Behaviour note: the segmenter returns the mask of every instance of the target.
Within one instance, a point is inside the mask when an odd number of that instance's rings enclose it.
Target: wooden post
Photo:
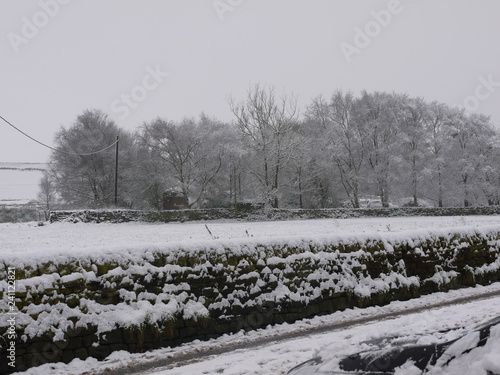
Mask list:
[[[116,207],[118,203],[118,160],[119,152],[118,154],[119,148],[119,136],[116,137],[116,142],[115,161],[115,177],[114,196],[114,203]]]

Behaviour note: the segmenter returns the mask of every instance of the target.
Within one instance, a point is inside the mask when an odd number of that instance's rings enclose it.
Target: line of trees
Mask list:
[[[73,156],[66,153],[88,154],[111,144],[119,136],[119,200],[122,207],[161,209],[163,192],[173,190],[182,194],[191,207],[230,207],[240,202],[263,203],[273,207],[323,208],[347,205],[358,209],[366,196],[378,196],[383,207],[388,207],[394,202],[414,206],[429,204],[436,206],[500,205],[500,159],[499,134],[488,117],[402,94],[377,92],[362,92],[358,97],[348,92],[336,91],[330,98],[318,97],[313,99],[303,115],[299,114],[296,97],[276,94],[274,88],[257,85],[248,90],[247,97],[242,100],[230,99],[229,106],[234,116],[233,123],[226,123],[202,114],[196,119],[189,118],[176,122],[160,118],[143,123],[134,134],[121,129],[101,110],[85,110],[68,129],[63,127],[55,136],[55,147],[68,153],[52,152],[50,167],[40,184],[40,199],[48,205],[57,197],[64,203],[74,207],[106,207],[112,205],[114,194],[114,148],[92,155]]]

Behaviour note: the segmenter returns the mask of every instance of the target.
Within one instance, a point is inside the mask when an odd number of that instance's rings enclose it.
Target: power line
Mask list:
[[[46,144],[34,138],[18,128],[7,120],[2,116],[0,116],[1,121],[2,120],[17,131],[33,141],[43,146],[56,152],[68,155],[75,156],[88,156],[100,153],[105,151],[116,145],[118,143],[118,139],[114,142],[108,146],[100,150],[94,152],[86,153],[72,153],[57,149]]]

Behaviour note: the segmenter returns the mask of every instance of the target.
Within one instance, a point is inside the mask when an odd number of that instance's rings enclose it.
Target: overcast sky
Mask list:
[[[53,136],[62,126],[69,127],[85,109],[98,108],[109,114],[120,127],[133,131],[144,122],[159,117],[175,120],[204,113],[228,121],[233,119],[227,103],[228,95],[243,99],[250,85],[257,83],[274,85],[277,92],[293,93],[298,97],[302,113],[312,98],[322,94],[328,97],[334,90],[403,92],[452,105],[465,105],[469,110],[490,114],[495,124],[500,127],[500,2],[496,0],[385,0],[377,1],[298,0],[0,0],[0,115],[42,142],[53,144]],[[22,136],[1,121],[0,126],[0,161],[47,161],[50,151]]]

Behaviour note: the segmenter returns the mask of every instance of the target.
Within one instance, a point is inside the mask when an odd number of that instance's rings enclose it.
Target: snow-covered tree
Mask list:
[[[237,120],[237,125],[244,137],[247,145],[253,152],[255,163],[251,171],[260,184],[263,197],[270,205],[276,208],[279,206],[279,199],[281,192],[281,182],[282,172],[287,166],[294,149],[295,142],[293,128],[297,122],[297,100],[284,95],[278,99],[272,86],[267,88],[256,85],[248,91],[246,100],[240,102],[230,99],[230,107]]]
[[[179,124],[159,118],[149,123],[145,123],[142,127],[140,134],[140,142],[147,150],[151,158],[156,163],[161,162],[164,170],[157,173],[164,173],[166,177],[164,187],[165,191],[171,189],[180,191],[190,207],[200,203],[208,186],[217,177],[222,166],[225,149],[220,137],[220,127],[215,123],[205,120],[197,122],[193,119],[184,119]]]
[[[493,146],[490,140],[494,138],[495,131],[490,123],[489,117],[479,114],[467,114],[462,110],[454,110],[450,119],[450,124],[453,142],[452,157],[454,161],[453,166],[453,170],[461,190],[463,205],[466,207],[478,202],[484,186],[484,173],[480,172],[486,168],[488,157],[493,152]]]
[[[408,167],[403,169],[402,178],[410,182],[410,193],[413,199],[412,206],[419,206],[418,199],[421,196],[420,185],[422,174],[428,154],[427,139],[424,124],[427,108],[426,104],[422,98],[410,98],[405,95],[398,95],[397,100],[399,101],[396,113],[398,117],[401,149],[401,154]]]
[[[364,91],[357,101],[356,110],[356,115],[357,121],[365,123],[363,127],[367,131],[366,146],[369,169],[366,173],[369,175],[369,179],[375,181],[377,191],[383,207],[389,207],[390,196],[392,188],[391,183],[394,179],[394,166],[401,161],[401,157],[398,153],[398,134],[399,128],[393,111],[395,103],[393,96],[383,93],[377,92],[370,94]]]
[[[76,120],[72,126],[67,129],[63,127],[55,136],[55,148],[59,151],[53,151],[51,155],[50,170],[50,175],[62,200],[66,203],[74,206],[93,207],[107,206],[114,204],[115,160],[115,147],[106,147],[114,144],[118,135],[120,137],[119,148],[120,171],[119,176],[119,188],[120,204],[130,204],[128,198],[130,194],[130,182],[134,177],[131,169],[135,151],[133,139],[130,134],[120,129],[106,114],[99,110],[86,110]]]
[[[366,122],[361,120],[355,115],[356,105],[356,101],[352,93],[344,93],[340,91],[336,91],[328,102],[321,97],[314,99],[308,110],[308,116],[323,127],[325,131],[325,137],[328,142],[328,146],[325,150],[325,157],[330,158],[338,170],[341,182],[350,201],[355,208],[359,208],[359,202],[361,183],[363,179],[361,172],[364,165],[367,151],[367,142],[368,134],[365,127]]]
[[[437,202],[438,207],[443,207],[444,203],[444,194],[447,183],[451,176],[447,173],[447,169],[450,163],[450,150],[452,141],[449,123],[450,110],[446,105],[436,102],[429,103],[423,119],[427,141],[427,146],[431,156],[424,169],[423,175],[425,176],[425,180],[424,185],[427,189],[427,197],[432,199]]]
[[[57,193],[56,192],[56,187],[49,173],[46,170],[40,180],[39,185],[39,189],[37,197],[39,202],[44,205],[47,211],[49,211],[56,200]]]

